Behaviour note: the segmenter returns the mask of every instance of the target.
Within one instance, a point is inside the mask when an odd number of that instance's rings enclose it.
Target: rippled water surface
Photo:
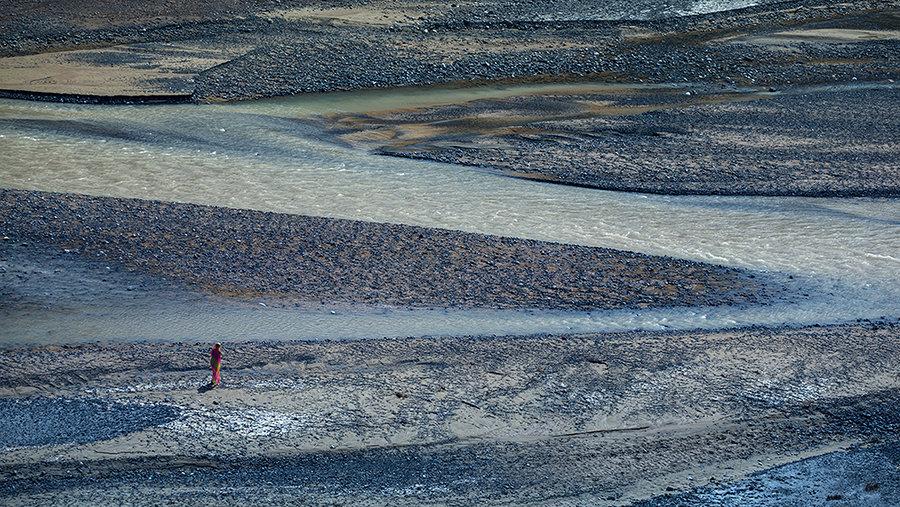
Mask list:
[[[476,333],[620,329],[821,322],[899,314],[900,287],[900,203],[890,199],[830,199],[808,198],[659,196],[591,190],[508,178],[476,169],[377,156],[329,143],[302,117],[338,109],[365,110],[365,94],[336,96],[274,101],[234,106],[82,106],[0,101],[0,187],[170,200],[281,212],[399,223],[632,250],[788,274],[814,292],[808,302],[773,307],[575,314],[511,312],[439,312],[367,311],[339,316],[253,309],[230,329],[283,327],[277,336],[293,337]],[[461,99],[452,92],[442,97],[419,92],[410,102],[436,103]],[[380,91],[374,108],[392,107],[403,98]],[[484,94],[509,92],[495,89]]]

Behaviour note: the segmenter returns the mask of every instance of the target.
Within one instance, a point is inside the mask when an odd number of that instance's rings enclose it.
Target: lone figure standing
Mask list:
[[[210,364],[212,372],[212,380],[211,384],[214,386],[219,386],[221,379],[220,374],[222,358],[221,344],[216,342],[210,353]]]

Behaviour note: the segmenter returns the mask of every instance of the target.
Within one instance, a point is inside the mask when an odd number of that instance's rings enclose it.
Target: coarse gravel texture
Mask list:
[[[627,333],[561,336],[468,337],[347,342],[246,342],[225,345],[223,387],[206,389],[208,344],[167,343],[5,347],[0,364],[0,394],[15,399],[87,397],[125,404],[165,405],[177,408],[180,417],[100,442],[16,448],[0,456],[0,501],[12,505],[62,501],[153,504],[206,501],[217,495],[227,506],[243,502],[290,503],[300,495],[311,504],[345,503],[383,505],[560,504],[619,505],[686,492],[686,499],[714,505],[719,491],[744,500],[785,498],[817,503],[834,494],[889,503],[896,490],[891,478],[892,443],[900,426],[898,379],[896,374],[898,323],[895,318],[837,326],[666,333]],[[826,456],[768,472],[762,471],[818,455]]]
[[[363,143],[382,154],[496,169],[517,177],[610,190],[670,194],[847,196],[900,196],[900,120],[891,112],[900,107],[900,89],[886,83],[862,87],[798,90],[788,93],[719,93],[707,90],[682,92],[657,98],[643,93],[634,96],[610,95],[531,96],[384,114],[333,117],[326,121],[333,133],[344,137],[366,131],[383,133],[375,142]],[[427,134],[416,137],[415,128]]]
[[[604,79],[625,82],[698,82],[771,86],[897,77],[897,40],[862,40],[852,44],[804,40],[785,49],[782,45],[731,43],[731,39],[801,27],[843,25],[882,29],[896,26],[897,1],[858,0],[839,3],[822,0],[763,2],[747,9],[749,2],[658,2],[645,0],[622,2],[463,2],[449,5],[443,2],[283,2],[165,5],[161,2],[128,2],[120,11],[103,7],[84,7],[82,1],[69,0],[48,10],[40,3],[8,10],[19,15],[0,18],[5,36],[0,38],[0,55],[7,56],[127,44],[181,41],[224,48],[247,47],[240,55],[196,73],[192,98],[198,101],[234,100],[311,92],[428,85],[456,82]],[[684,15],[708,10],[723,11],[697,15]],[[60,96],[61,100],[83,100]]]
[[[867,18],[866,26],[895,25],[897,5],[857,2],[838,6],[817,4],[806,9],[778,3],[773,12],[751,10],[672,20],[671,25],[635,22],[620,23],[506,24],[438,24],[431,28],[404,28],[393,31],[359,27],[354,37],[347,37],[343,29],[318,29],[275,40],[198,76],[194,97],[201,101],[229,100],[314,92],[493,81],[576,80],[599,79],[614,82],[698,82],[731,85],[774,86],[898,78],[898,40],[864,40],[851,44],[828,41],[802,41],[789,47],[731,42],[728,38],[813,26],[854,26],[859,15]]]
[[[673,507],[689,505],[719,506],[740,505],[783,507],[787,506],[828,505],[880,507],[888,507],[900,504],[900,444],[892,439],[888,443],[868,446],[823,455],[756,473],[746,479],[723,485],[710,486],[686,493],[661,497],[638,503],[634,507]]]
[[[0,190],[0,231],[10,242],[55,250],[60,255],[74,255],[106,260],[126,268],[177,279],[216,293],[243,297],[264,296],[324,303],[360,303],[408,307],[587,309],[703,305],[726,305],[763,302],[779,293],[779,287],[745,271],[707,264],[600,248],[595,248],[398,225],[270,213],[174,203],[9,190]]]
[[[140,431],[152,425],[164,424],[177,418],[177,410],[164,405],[124,404],[88,398],[37,398],[20,399],[0,398],[0,413],[4,414],[0,420],[0,449],[7,449],[16,447],[67,444],[81,444],[108,439],[131,432]]]

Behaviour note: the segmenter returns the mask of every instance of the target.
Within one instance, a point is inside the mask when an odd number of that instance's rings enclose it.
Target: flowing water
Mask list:
[[[270,211],[408,224],[621,249],[692,259],[792,276],[798,290],[811,295],[802,301],[757,307],[573,312],[349,310],[339,312],[266,308],[243,304],[199,304],[177,313],[161,304],[158,310],[105,309],[96,313],[89,327],[80,316],[35,314],[23,317],[6,331],[6,339],[21,340],[52,334],[57,341],[76,337],[160,338],[165,336],[298,338],[517,333],[679,328],[709,328],[756,324],[801,324],[898,315],[900,296],[900,201],[889,199],[833,199],[809,198],[665,196],[599,191],[509,178],[477,169],[377,156],[326,142],[304,117],[338,110],[359,111],[416,104],[431,104],[543,91],[536,86],[527,89],[489,88],[471,90],[389,91],[328,95],[232,105],[91,106],[0,101],[0,187],[177,201]]]

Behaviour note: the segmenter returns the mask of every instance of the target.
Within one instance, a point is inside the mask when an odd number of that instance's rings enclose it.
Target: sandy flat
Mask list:
[[[618,504],[706,484],[729,483],[750,473],[861,442],[889,437],[899,418],[893,407],[898,397],[896,322],[785,330],[511,337],[226,344],[223,387],[205,390],[207,344],[72,345],[5,349],[0,359],[0,407],[21,424],[0,424],[0,447],[13,445],[0,458],[0,500],[24,501],[30,494],[77,495],[80,487],[101,487],[106,503],[130,502],[131,486],[147,488],[143,493],[173,499],[184,486],[201,495],[220,487],[254,488],[265,482],[266,491],[251,489],[253,495],[303,494],[310,503],[325,503],[336,494],[373,505],[521,503],[575,501],[597,506],[614,493]],[[85,422],[76,430],[37,421],[49,414]],[[160,474],[149,484],[128,472],[135,468]],[[38,476],[56,477],[62,484],[34,480]],[[212,465],[215,477],[204,475]]]
[[[198,44],[180,43],[151,45],[125,45],[106,48],[47,53],[5,58],[0,59],[0,89],[33,92],[94,95],[98,96],[188,94],[193,90],[193,79],[199,72],[229,60],[242,52],[242,47],[221,47],[211,51]]]

